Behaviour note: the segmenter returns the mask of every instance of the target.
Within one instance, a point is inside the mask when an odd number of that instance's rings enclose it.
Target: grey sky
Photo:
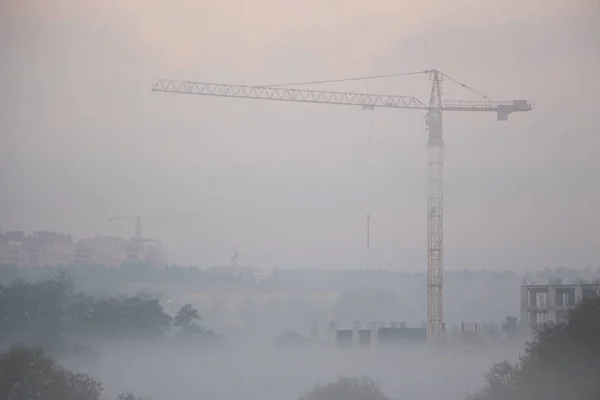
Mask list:
[[[145,234],[162,239],[173,261],[202,265],[227,261],[235,245],[240,251],[240,263],[257,266],[278,266],[383,267],[409,270],[425,269],[426,209],[426,140],[422,112],[382,110],[370,113],[357,108],[222,99],[149,93],[156,77],[256,84],[345,77],[436,68],[499,99],[528,98],[536,101],[536,110],[499,123],[493,115],[454,114],[445,116],[446,165],[445,242],[447,268],[535,268],[562,265],[574,267],[600,263],[599,203],[600,145],[596,119],[600,111],[600,47],[599,8],[596,1],[479,1],[430,2],[396,1],[190,1],[152,2],[135,0],[95,2],[62,0],[53,2],[3,2],[0,6],[0,85],[0,229],[63,230],[78,237],[101,234],[131,235],[133,223],[108,224],[109,215],[174,215],[172,219],[145,222]],[[426,101],[430,83],[425,75],[363,83],[325,85],[331,89],[414,95]],[[477,99],[447,82],[444,93],[447,99]],[[372,214],[372,253],[365,254],[365,213]]]

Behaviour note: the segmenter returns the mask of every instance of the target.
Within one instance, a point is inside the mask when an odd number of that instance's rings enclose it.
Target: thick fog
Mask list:
[[[156,341],[95,335],[89,338],[60,318],[70,343],[87,343],[89,352],[59,354],[60,363],[102,381],[107,399],[128,391],[167,400],[294,400],[318,384],[327,384],[343,376],[373,376],[390,399],[462,399],[481,388],[493,362],[519,359],[524,338],[506,339],[505,317],[520,317],[522,282],[599,278],[600,137],[596,122],[600,109],[600,6],[596,0],[448,1],[359,1],[109,0],[1,1],[0,7],[0,231],[53,231],[71,234],[75,239],[100,235],[133,237],[134,220],[108,221],[111,216],[142,216],[143,236],[160,240],[168,254],[168,269],[66,268],[77,292],[93,304],[111,304],[117,309],[128,296],[156,295],[169,322],[186,303],[198,310],[202,327],[215,332],[221,339],[211,343],[178,342],[173,324]],[[444,196],[444,322],[494,324],[501,339],[484,344],[436,348],[422,340],[389,347],[343,349],[324,340],[327,322],[334,320],[345,330],[355,322],[403,322],[421,328],[426,320],[427,159],[424,111],[381,109],[152,93],[150,89],[158,78],[237,84],[265,85],[421,71],[435,68],[467,86],[444,79],[444,100],[525,99],[535,102],[534,111],[511,114],[507,122],[497,122],[495,113],[444,112],[445,171]],[[384,79],[307,85],[302,88],[415,96],[427,104],[432,84],[425,73]],[[17,278],[33,282],[58,272],[60,268],[20,270],[0,264],[0,287],[6,295]],[[228,276],[252,268],[272,274],[261,280]],[[303,343],[282,347],[275,344],[287,331]],[[320,343],[311,343],[311,322],[319,321]],[[236,269],[222,274],[209,267],[232,264]],[[0,326],[0,350],[9,346]],[[365,215],[371,215],[367,250]]]
[[[467,393],[474,393],[482,387],[482,376],[499,357],[516,360],[517,350],[508,348],[471,352],[457,350],[435,351],[424,345],[415,345],[379,351],[363,350],[348,351],[333,348],[278,351],[264,344],[254,344],[216,352],[201,348],[177,348],[160,345],[150,346],[137,344],[113,345],[101,353],[96,363],[102,367],[76,362],[67,364],[88,372],[106,382],[107,395],[128,391],[151,395],[156,399],[190,400],[200,398],[220,400],[241,400],[249,398],[259,398],[267,400],[295,400],[318,384],[325,384],[335,381],[341,376],[372,376],[381,383],[383,391],[393,399],[434,399],[442,396],[448,399],[465,399]]]

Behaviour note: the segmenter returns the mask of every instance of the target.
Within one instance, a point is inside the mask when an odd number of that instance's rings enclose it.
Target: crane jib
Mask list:
[[[389,108],[428,109],[428,106],[418,99],[410,96],[387,95],[347,92],[321,91],[287,88],[277,88],[257,86],[233,85],[198,82],[180,81],[158,80],[151,90],[156,91],[213,96],[297,102],[360,106],[368,108],[376,107]]]
[[[433,108],[412,96],[327,91],[261,86],[234,85],[214,83],[168,80],[159,80],[152,86],[152,91],[211,96],[297,102],[358,106],[368,109],[379,108],[395,108],[429,110]],[[479,101],[447,100],[442,102],[440,109],[444,111],[479,111],[498,112],[500,119],[500,114],[506,115],[519,111],[528,111],[533,108],[533,104],[525,100],[503,101]]]

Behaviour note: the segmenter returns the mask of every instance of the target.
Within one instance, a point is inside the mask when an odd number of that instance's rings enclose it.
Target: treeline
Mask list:
[[[545,324],[537,332],[534,339],[526,345],[524,353],[517,363],[503,362],[494,365],[486,376],[486,384],[484,390],[470,397],[469,400],[563,400],[567,399],[588,400],[600,400],[600,297],[585,300],[569,313],[568,322],[559,324]]]
[[[21,346],[15,346],[0,355],[0,399],[13,400],[105,400],[102,383],[86,374],[74,372],[60,365],[54,358],[47,356],[41,348],[29,348]],[[118,394],[117,400],[152,400],[146,397],[137,397],[129,393]]]
[[[0,399],[17,400],[105,400],[103,384],[89,375],[72,371],[59,364],[54,358],[47,356],[42,349],[16,346],[0,354]],[[381,390],[379,383],[368,377],[341,377],[338,381],[325,385],[318,385],[303,395],[297,400],[391,400]],[[130,393],[118,394],[116,400],[151,400],[151,397],[138,397]]]
[[[205,330],[199,325],[200,315],[191,305],[186,305],[173,317],[167,314],[157,298],[149,295],[140,294],[133,296],[98,298],[76,291],[74,283],[66,273],[62,272],[34,282],[19,279],[6,284],[0,284],[0,347],[18,343],[42,347],[51,352],[69,349],[68,345],[89,343],[93,340],[143,339],[162,340],[173,337],[182,338],[213,339],[217,336],[211,331]]]
[[[79,287],[115,288],[131,283],[176,282],[197,283],[231,283],[240,282],[246,279],[229,272],[213,268],[201,269],[193,266],[167,265],[163,268],[156,268],[144,262],[128,262],[116,268],[95,264],[49,266],[40,268],[19,268],[13,265],[0,264],[0,282],[6,282],[18,279],[33,281],[51,276],[65,270]],[[274,271],[273,276],[260,282],[262,287],[285,287],[291,290],[310,291],[334,290],[341,291],[360,285],[378,286],[391,289],[403,282],[413,283],[424,278],[424,272],[376,271],[350,270],[336,271],[308,269],[304,270],[291,270],[282,269]],[[565,283],[578,280],[590,281],[600,279],[600,267],[594,268],[589,266],[581,269],[564,268],[548,269],[519,273],[509,270],[501,272],[482,270],[445,271],[445,280],[448,285],[458,285],[465,282],[483,282],[517,286],[524,281],[543,284],[559,279]]]
[[[23,279],[29,281],[34,281],[53,276],[62,271],[66,272],[77,285],[85,291],[104,290],[114,290],[132,283],[175,282],[192,282],[203,283],[226,282],[239,282],[240,278],[228,273],[212,269],[204,270],[190,266],[168,265],[163,268],[158,269],[144,262],[128,262],[117,268],[112,268],[97,264],[48,266],[39,268],[22,268],[12,265],[0,264],[0,282],[8,282],[18,279]]]

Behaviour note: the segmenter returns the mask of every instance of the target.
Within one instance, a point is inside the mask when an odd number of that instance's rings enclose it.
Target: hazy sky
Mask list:
[[[422,112],[407,110],[363,111],[359,108],[196,97],[149,92],[155,78],[262,84],[438,69],[498,99],[527,98],[537,102],[533,112],[511,116],[508,122],[497,122],[495,115],[464,113],[445,116],[446,163],[445,268],[529,268],[600,264],[600,185],[600,138],[597,119],[600,112],[600,8],[596,0],[446,1],[200,0],[0,1],[0,229],[51,230],[69,232],[78,237],[100,234],[132,235],[133,221],[107,223],[109,215],[168,215],[172,218],[145,221],[144,234],[161,239],[175,261],[203,266],[227,261],[235,245],[240,250],[240,264],[259,266],[383,267],[410,270],[425,269],[426,223],[426,137]],[[425,75],[370,82],[324,85],[327,89],[413,95],[427,101],[430,83]],[[473,94],[445,81],[445,98],[476,100]],[[365,252],[365,216],[372,214],[372,252]]]

